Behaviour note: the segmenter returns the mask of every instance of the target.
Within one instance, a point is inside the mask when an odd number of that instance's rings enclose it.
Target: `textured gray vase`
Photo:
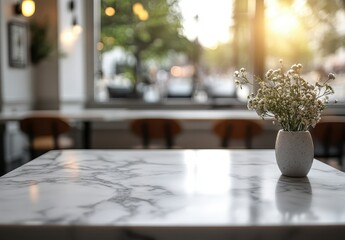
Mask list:
[[[313,160],[314,156],[314,148],[312,139],[311,135],[309,131],[300,131],[292,132],[281,130],[278,133],[276,140],[275,149],[276,160],[279,168],[283,175],[291,177],[305,177],[308,173],[312,165]]]

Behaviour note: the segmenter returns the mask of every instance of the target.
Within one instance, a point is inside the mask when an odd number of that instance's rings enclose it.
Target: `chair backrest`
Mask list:
[[[221,141],[221,147],[226,148],[229,146],[231,139],[243,140],[246,148],[252,148],[252,140],[254,136],[259,135],[262,131],[262,126],[255,121],[246,119],[224,119],[226,120],[221,120],[216,123],[213,130],[216,135],[220,137]]]
[[[37,137],[47,137],[52,136],[54,143],[54,148],[59,149],[58,142],[58,136],[69,131],[70,130],[70,126],[67,121],[67,120],[60,116],[32,115],[33,116],[28,116],[23,119],[19,121],[21,131],[25,133],[29,137],[30,147],[32,147],[33,140]]]
[[[165,139],[165,144],[167,148],[172,148],[174,144],[174,140],[175,136],[179,134],[182,130],[182,129],[178,121],[173,119],[163,119],[153,118],[151,119],[137,119],[131,122],[131,131],[142,139],[142,143],[144,148],[148,148],[150,144],[150,139]]]
[[[345,141],[345,122],[321,121],[316,125],[314,129],[311,129],[311,133],[315,144],[321,144],[321,149],[319,148],[316,150],[321,150],[321,152],[315,152],[315,157],[337,157],[341,163],[341,161],[343,154],[343,149]],[[331,150],[332,147],[332,152]]]

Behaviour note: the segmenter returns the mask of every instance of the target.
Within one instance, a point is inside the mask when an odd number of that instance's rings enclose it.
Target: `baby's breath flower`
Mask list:
[[[280,60],[281,68],[268,70],[265,75],[265,79],[254,77],[254,81],[256,81],[259,87],[256,94],[252,93],[248,95],[247,107],[251,110],[255,110],[259,116],[263,118],[268,117],[273,117],[275,123],[279,124],[285,131],[304,131],[316,125],[321,120],[321,112],[326,106],[329,100],[329,95],[333,94],[334,90],[330,85],[326,83],[329,80],[335,80],[335,74],[329,73],[327,81],[323,83],[316,82],[315,85],[309,83],[300,76],[300,71],[303,67],[302,64],[295,64],[284,74],[282,71],[282,60]],[[234,74],[236,85],[240,86],[247,84],[253,84],[247,77],[247,73],[245,68],[241,68],[240,71],[235,71]]]
[[[289,75],[293,75],[294,74],[294,70],[290,69],[291,70],[288,70],[287,74]]]
[[[291,69],[295,71],[299,68],[298,67],[295,63],[294,65],[292,65]]]
[[[331,73],[328,74],[328,79],[330,80],[334,80],[335,78],[335,74]]]
[[[273,71],[271,68],[268,72],[267,70],[266,77],[268,78],[272,75]]]

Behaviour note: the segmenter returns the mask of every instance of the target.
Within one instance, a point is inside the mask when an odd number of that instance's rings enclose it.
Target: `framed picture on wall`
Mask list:
[[[21,22],[16,22],[12,21],[8,23],[8,33],[9,61],[9,65],[12,67],[18,68],[22,68],[26,67],[27,63],[28,53],[28,39],[27,26],[25,23]]]

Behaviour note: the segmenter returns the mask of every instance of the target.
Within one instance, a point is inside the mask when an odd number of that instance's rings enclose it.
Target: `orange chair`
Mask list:
[[[255,121],[244,119],[228,119],[224,120],[221,120],[216,123],[212,131],[221,139],[221,148],[225,148],[229,147],[231,140],[243,140],[245,148],[252,149],[252,141],[254,136],[259,135],[262,131],[262,126]]]
[[[63,117],[46,115],[32,115],[25,118],[19,121],[21,131],[27,135],[29,142],[29,148],[31,159],[32,159],[50,150],[57,149],[63,149],[70,148],[74,145],[72,139],[68,137],[63,135],[71,130],[70,126],[67,121]]]
[[[164,139],[166,148],[174,148],[174,139],[182,130],[181,126],[177,120],[169,119],[158,119],[138,119],[131,122],[131,132],[140,137],[141,137],[142,143],[142,148],[149,148],[150,146],[151,140],[156,139]]]

